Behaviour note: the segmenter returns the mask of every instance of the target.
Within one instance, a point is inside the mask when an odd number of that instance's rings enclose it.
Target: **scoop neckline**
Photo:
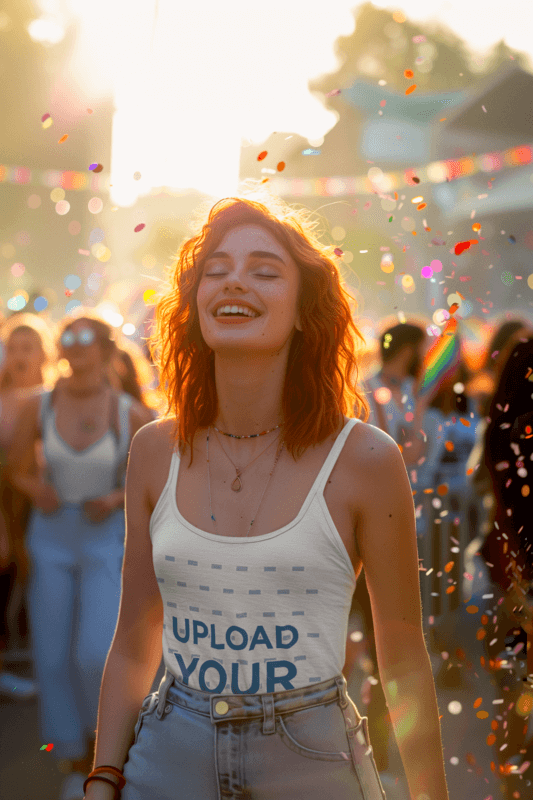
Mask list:
[[[175,480],[171,480],[171,505],[173,512],[179,521],[191,530],[204,538],[231,543],[257,541],[263,541],[283,533],[298,524],[306,512],[316,493],[317,485],[323,469],[328,460],[340,437],[353,419],[357,422],[358,418],[348,418],[335,440],[314,481],[295,519],[283,527],[269,533],[251,537],[225,536],[202,530],[186,520],[179,510],[177,503],[177,487],[179,476],[179,470],[181,459],[177,451],[173,451],[172,458],[177,462],[170,474],[175,476]]]

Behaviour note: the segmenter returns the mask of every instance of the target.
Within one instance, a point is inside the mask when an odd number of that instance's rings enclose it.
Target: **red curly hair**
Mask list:
[[[156,308],[154,333],[147,339],[152,359],[159,369],[159,387],[166,398],[167,408],[162,417],[176,419],[174,434],[181,456],[185,451],[185,442],[189,444],[192,464],[193,456],[192,444],[196,430],[214,424],[218,411],[213,352],[206,344],[201,332],[196,297],[204,263],[231,228],[244,224],[262,225],[290,254],[301,272],[299,302],[303,331],[295,330],[289,353],[282,400],[283,421],[282,432],[287,449],[296,461],[308,447],[322,442],[337,430],[340,417],[351,411],[367,420],[370,413],[364,395],[358,391],[357,339],[365,341],[352,319],[351,299],[355,311],[355,301],[345,288],[333,252],[334,246],[322,245],[314,231],[316,224],[305,209],[296,209],[275,198],[262,202],[231,196],[215,203],[197,234],[182,243],[174,263],[168,268],[171,288],[159,297]]]

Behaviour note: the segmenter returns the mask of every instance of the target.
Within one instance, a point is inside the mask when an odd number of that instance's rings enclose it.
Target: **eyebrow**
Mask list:
[[[285,264],[284,260],[280,256],[276,254],[271,252],[258,250],[259,251],[252,251],[249,255],[249,257],[254,258],[266,258],[280,262],[283,266]],[[212,254],[206,260],[217,258],[230,259],[230,255],[223,251],[217,251]]]

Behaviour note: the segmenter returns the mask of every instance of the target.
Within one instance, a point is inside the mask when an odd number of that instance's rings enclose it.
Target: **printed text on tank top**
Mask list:
[[[322,467],[326,460],[341,429],[340,425],[335,434],[314,448],[308,448],[296,463],[285,448],[278,462],[262,504],[248,539],[283,529],[297,518]],[[216,443],[210,450],[211,483],[213,510],[217,520],[218,535],[245,538],[275,459],[278,444],[274,444],[243,475],[244,489],[236,494],[230,487],[236,472]],[[194,462],[189,469],[190,451],[180,458],[175,501],[174,505],[177,515],[190,525],[204,532],[215,533],[214,522],[210,519],[205,446],[206,429],[197,431],[194,441]],[[348,448],[346,442],[327,480],[323,495],[328,510],[350,558],[356,577],[360,574],[362,563],[356,543],[354,504],[358,502]],[[148,490],[152,512],[168,480],[172,447],[170,442],[166,447],[165,457],[157,460],[157,468],[150,474]],[[161,445],[166,440],[174,424],[173,420],[161,424]],[[348,435],[348,439],[357,435],[360,422]],[[347,423],[348,418],[344,416],[343,425]]]

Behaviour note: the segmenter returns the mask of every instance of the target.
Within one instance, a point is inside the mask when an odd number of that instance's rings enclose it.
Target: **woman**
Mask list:
[[[30,699],[36,695],[36,687],[34,682],[2,670],[3,662],[3,653],[8,647],[15,648],[21,645],[19,625],[27,574],[27,558],[23,541],[30,508],[27,498],[15,491],[2,474],[6,464],[8,450],[13,441],[15,423],[21,408],[26,399],[42,392],[44,382],[48,383],[56,376],[55,361],[55,348],[51,332],[44,320],[32,314],[20,313],[12,316],[2,327],[2,346],[4,357],[0,373],[0,570],[1,600],[4,632],[0,648],[0,691],[15,699]]]
[[[26,542],[30,563],[28,601],[36,675],[39,685],[42,740],[54,743],[53,755],[61,761],[60,768],[66,773],[84,773],[91,764],[100,680],[117,619],[124,538],[123,483],[124,465],[132,435],[149,419],[142,407],[128,395],[115,391],[109,384],[108,369],[115,347],[111,327],[87,310],[64,320],[60,328],[59,351],[70,366],[70,375],[59,379],[51,391],[28,400],[20,415],[8,461],[9,476],[15,487],[29,498],[33,506]],[[41,439],[48,475],[33,475],[35,443]],[[76,777],[68,779],[62,795],[70,796]]]
[[[229,197],[215,204],[198,234],[181,245],[170,288],[157,307],[157,332],[153,343],[161,369],[160,384],[168,399],[168,418],[150,423],[133,440],[127,480],[127,532],[120,614],[102,681],[94,772],[86,783],[86,800],[121,796],[123,800],[171,800],[178,792],[189,800],[251,795],[270,800],[333,797],[337,800],[382,800],[384,796],[368,738],[367,723],[348,696],[342,671],[348,616],[356,578],[364,565],[373,607],[379,664],[412,795],[419,800],[448,800],[434,683],[422,631],[414,514],[409,483],[398,447],[385,433],[345,414],[350,409],[364,410],[364,401],[356,391],[355,328],[332,248],[321,245],[304,213],[279,205]],[[167,671],[157,693],[147,695],[163,654]]]
[[[533,540],[531,521],[531,464],[533,457],[533,338],[516,344],[505,366],[491,406],[485,442],[485,462],[492,481],[495,500],[495,519],[481,551],[487,563],[492,581],[504,599],[499,625],[503,634],[507,632],[510,648],[508,652],[509,665],[516,668],[508,675],[507,684],[518,707],[525,702],[520,697],[523,688],[531,689],[533,682]],[[528,743],[523,742],[529,726],[522,716],[512,715],[509,720],[509,730],[505,735],[509,748],[502,753],[503,733],[495,742],[496,752],[503,774],[508,775],[510,758],[526,751],[531,755],[533,740],[530,728]],[[524,687],[516,659],[527,668],[527,677],[522,678],[529,686]],[[525,631],[526,648],[520,652],[517,646]],[[505,680],[501,669],[497,675],[500,686]],[[502,640],[499,636],[498,649],[503,652]]]

